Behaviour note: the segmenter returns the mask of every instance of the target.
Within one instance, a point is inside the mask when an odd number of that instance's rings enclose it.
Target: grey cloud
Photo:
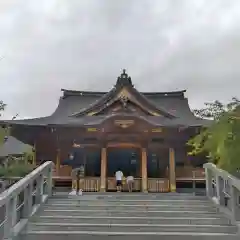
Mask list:
[[[239,36],[240,18],[240,0],[192,0],[172,1],[166,0],[124,0],[120,1],[106,0],[41,0],[4,0],[5,4],[1,3],[1,9],[6,9],[0,16],[0,54],[3,58],[0,62],[0,69],[1,93],[1,98],[9,105],[4,116],[11,116],[18,112],[21,117],[36,116],[44,116],[53,112],[57,104],[61,88],[108,91],[115,82],[122,68],[127,68],[137,88],[146,91],[162,91],[182,89],[187,89],[192,107],[202,106],[203,102],[218,99],[225,101],[234,96],[240,96],[237,91],[239,74],[238,60],[240,52]]]

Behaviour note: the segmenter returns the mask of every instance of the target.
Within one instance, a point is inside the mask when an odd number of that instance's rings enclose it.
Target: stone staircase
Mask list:
[[[236,225],[232,225],[229,219],[224,215],[218,212],[214,205],[203,196],[195,196],[188,194],[150,194],[136,193],[128,194],[124,193],[86,194],[80,197],[70,197],[63,193],[58,193],[51,197],[48,201],[30,220],[26,228],[18,238],[18,240],[51,240],[64,240],[69,239],[73,240],[82,239],[100,240],[108,237],[112,239],[119,239],[144,240],[148,238],[166,240],[183,240],[197,239],[201,240],[228,239],[240,239],[238,234],[238,229]]]

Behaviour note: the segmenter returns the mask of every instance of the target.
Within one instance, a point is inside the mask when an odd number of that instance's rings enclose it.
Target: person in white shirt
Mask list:
[[[132,192],[134,181],[134,177],[130,175],[131,176],[128,176],[126,180],[128,187],[128,191],[131,192]]]
[[[123,172],[120,170],[118,170],[115,174],[116,182],[117,192],[120,192],[122,189],[122,184]]]

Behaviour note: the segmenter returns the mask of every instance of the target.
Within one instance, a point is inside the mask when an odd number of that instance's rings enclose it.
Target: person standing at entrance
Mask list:
[[[122,184],[123,172],[119,169],[115,174],[116,182],[117,192],[121,192],[122,188]]]
[[[129,176],[128,176],[126,180],[128,187],[128,191],[131,192],[132,192],[133,188],[134,181],[134,177],[131,175]]]
[[[78,157],[76,151],[72,154],[70,154],[68,159],[63,160],[61,163],[61,165],[65,165],[73,167],[72,168],[71,176],[72,180],[72,190],[69,195],[82,195],[82,191],[84,182],[85,170],[84,166],[81,161],[83,157],[82,154],[83,150],[82,149],[78,149]],[[80,189],[77,189],[77,185],[78,187]]]

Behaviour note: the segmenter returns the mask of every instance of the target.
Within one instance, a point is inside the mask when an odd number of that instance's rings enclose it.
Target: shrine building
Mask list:
[[[84,156],[79,159],[84,167],[85,171],[84,191],[114,191],[116,186],[114,175],[119,168],[126,176],[131,175],[135,176],[134,190],[145,192],[163,192],[176,191],[176,183],[181,180],[190,180],[194,177],[200,179],[204,177],[202,165],[207,159],[203,156],[190,157],[187,153],[189,150],[186,142],[208,124],[208,121],[195,117],[189,107],[188,100],[184,95],[186,91],[160,92],[139,92],[134,86],[131,79],[125,71],[118,78],[113,88],[108,92],[79,91],[62,89],[63,94],[60,98],[58,107],[52,115],[45,117],[31,119],[2,121],[1,126],[11,126],[11,135],[23,142],[35,147],[37,165],[47,160],[53,160],[56,164],[55,180],[63,182],[70,181],[71,168],[67,166],[61,166],[61,161],[67,158],[72,151],[79,146],[84,152]]]

